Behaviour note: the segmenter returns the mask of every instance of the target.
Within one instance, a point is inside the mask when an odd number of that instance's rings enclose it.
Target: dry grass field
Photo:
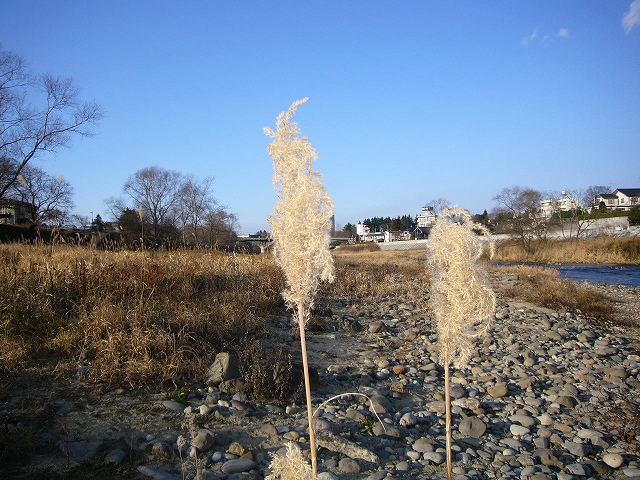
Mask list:
[[[502,242],[498,243],[496,253],[494,257],[495,261],[549,263],[611,264],[640,264],[640,237],[618,238],[606,236],[585,239],[547,240],[538,240],[532,243],[532,253],[526,254],[521,245],[515,241]]]
[[[274,362],[291,360],[289,353],[265,351],[262,342],[270,336],[269,324],[289,317],[281,293],[285,278],[271,255],[237,255],[213,251],[190,250],[165,252],[129,251],[109,252],[84,247],[62,246],[51,247],[20,244],[1,244],[0,252],[0,372],[8,389],[13,372],[36,367],[51,369],[63,376],[65,371],[76,372],[79,361],[90,363],[95,386],[101,388],[177,388],[189,379],[200,377],[218,352],[231,350],[255,359],[247,363],[254,372],[242,372],[253,381],[254,394],[264,397],[290,394],[263,382],[258,373]],[[321,287],[315,306],[315,316],[320,316],[333,300],[405,296],[424,304],[428,294],[429,280],[423,251],[380,251],[373,246],[340,248],[334,251],[336,282]],[[550,270],[514,267],[518,269],[519,282],[503,293],[509,296],[552,308],[578,309],[592,317],[607,318],[612,306],[606,296],[561,279]],[[493,269],[494,277],[514,270]]]

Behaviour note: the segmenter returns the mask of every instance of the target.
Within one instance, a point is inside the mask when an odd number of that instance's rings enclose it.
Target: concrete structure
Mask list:
[[[422,228],[430,229],[435,224],[437,216],[433,207],[424,206],[426,207],[422,207],[422,214],[418,215],[416,219],[417,224],[417,228],[424,229]]]
[[[371,232],[369,226],[359,222],[356,226],[356,231],[359,241],[366,242],[380,242],[385,241],[385,232]]]

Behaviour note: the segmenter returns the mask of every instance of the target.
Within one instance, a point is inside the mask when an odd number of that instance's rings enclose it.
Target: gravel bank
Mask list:
[[[554,311],[500,298],[492,334],[477,343],[477,352],[465,370],[453,372],[454,473],[457,479],[618,479],[640,477],[640,393],[640,334],[628,325],[639,325],[639,289],[592,285],[614,297],[620,322],[615,325],[595,325],[576,312]],[[161,394],[135,395],[125,391],[100,393],[90,387],[90,367],[81,364],[73,376],[56,376],[55,372],[23,382],[11,382],[17,389],[7,392],[0,413],[5,434],[2,452],[0,478],[76,478],[179,479],[195,477],[197,470],[206,479],[263,479],[271,456],[290,440],[307,449],[306,413],[301,405],[280,406],[257,402],[241,393],[225,393],[199,383],[184,403],[164,400]],[[311,362],[320,375],[314,405],[340,393],[355,392],[369,396],[347,395],[331,402],[318,412],[316,428],[319,433],[319,469],[322,479],[445,479],[443,377],[437,358],[436,336],[429,312],[414,298],[380,298],[364,300],[336,299],[326,320],[327,330],[308,335]],[[282,342],[296,343],[289,329],[275,326]],[[494,280],[497,293],[515,279],[506,277]],[[376,421],[375,410],[385,427]]]

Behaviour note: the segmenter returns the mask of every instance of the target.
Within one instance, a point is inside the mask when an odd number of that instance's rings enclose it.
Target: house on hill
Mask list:
[[[640,206],[640,188],[633,188],[631,189],[618,189],[610,194],[600,194],[594,198],[594,207],[597,208],[603,204],[609,210],[629,211],[633,207]]]

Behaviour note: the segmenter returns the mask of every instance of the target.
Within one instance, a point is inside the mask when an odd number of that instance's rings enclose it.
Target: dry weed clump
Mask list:
[[[526,253],[518,242],[500,242],[497,247],[494,260],[514,262],[522,261],[540,263],[569,263],[592,264],[640,264],[640,238],[636,237],[624,238],[617,238],[603,235],[595,238],[554,240],[556,239],[535,240],[531,246],[531,253]]]
[[[305,98],[293,103],[289,109],[278,116],[275,131],[265,126],[264,132],[274,140],[268,147],[268,151],[273,160],[274,173],[273,183],[277,199],[269,223],[274,241],[273,249],[277,263],[281,266],[286,278],[286,288],[282,294],[288,306],[294,310],[294,316],[299,326],[306,394],[312,466],[312,478],[317,478],[317,462],[313,427],[310,385],[306,348],[305,329],[316,294],[322,281],[332,282],[334,278],[334,266],[329,247],[333,202],[323,186],[321,174],[313,170],[312,163],[317,155],[307,138],[298,136],[300,129],[291,119],[297,108],[309,99]]]
[[[279,452],[275,454],[272,461],[269,466],[271,473],[265,477],[265,480],[307,480],[313,477],[313,473],[311,468],[308,464],[300,448],[293,442],[286,443],[286,452],[281,453]]]
[[[301,392],[301,375],[297,378],[291,349],[284,346],[265,346],[260,340],[253,340],[239,354],[242,365],[251,365],[251,368],[245,369],[243,376],[247,383],[247,393],[258,400],[274,400],[283,404],[298,396]]]
[[[431,277],[431,292],[430,301],[434,312],[440,352],[440,361],[444,368],[445,377],[446,451],[448,480],[452,479],[451,448],[451,408],[449,366],[452,362],[458,369],[465,366],[472,352],[472,341],[486,332],[490,327],[496,304],[495,295],[491,287],[488,274],[479,263],[483,250],[483,243],[474,230],[489,234],[482,226],[473,223],[468,212],[455,206],[442,212],[432,229],[427,247],[427,264]]]
[[[285,282],[282,273],[270,256],[231,255],[224,253],[193,250],[169,252],[120,252],[98,251],[83,247],[59,246],[51,252],[41,246],[2,244],[0,250],[0,325],[0,336],[5,347],[0,353],[3,369],[13,368],[46,351],[72,362],[82,359],[91,363],[91,379],[112,386],[147,386],[164,382],[180,383],[184,378],[198,378],[206,368],[205,364],[223,349],[241,350],[245,343],[266,333],[265,316],[285,309],[280,293]]]
[[[321,294],[333,297],[354,298],[385,297],[400,296],[410,300],[419,295],[424,298],[422,294],[423,287],[429,283],[429,273],[424,267],[424,251],[358,251],[355,255],[349,250],[334,250],[336,281],[325,289]]]
[[[496,267],[497,271],[517,274],[518,283],[505,289],[506,296],[523,300],[544,307],[555,309],[565,309],[579,312],[598,321],[608,321],[612,319],[613,307],[611,299],[606,295],[583,286],[570,280],[561,278],[559,272],[552,268],[519,265],[519,266]]]

